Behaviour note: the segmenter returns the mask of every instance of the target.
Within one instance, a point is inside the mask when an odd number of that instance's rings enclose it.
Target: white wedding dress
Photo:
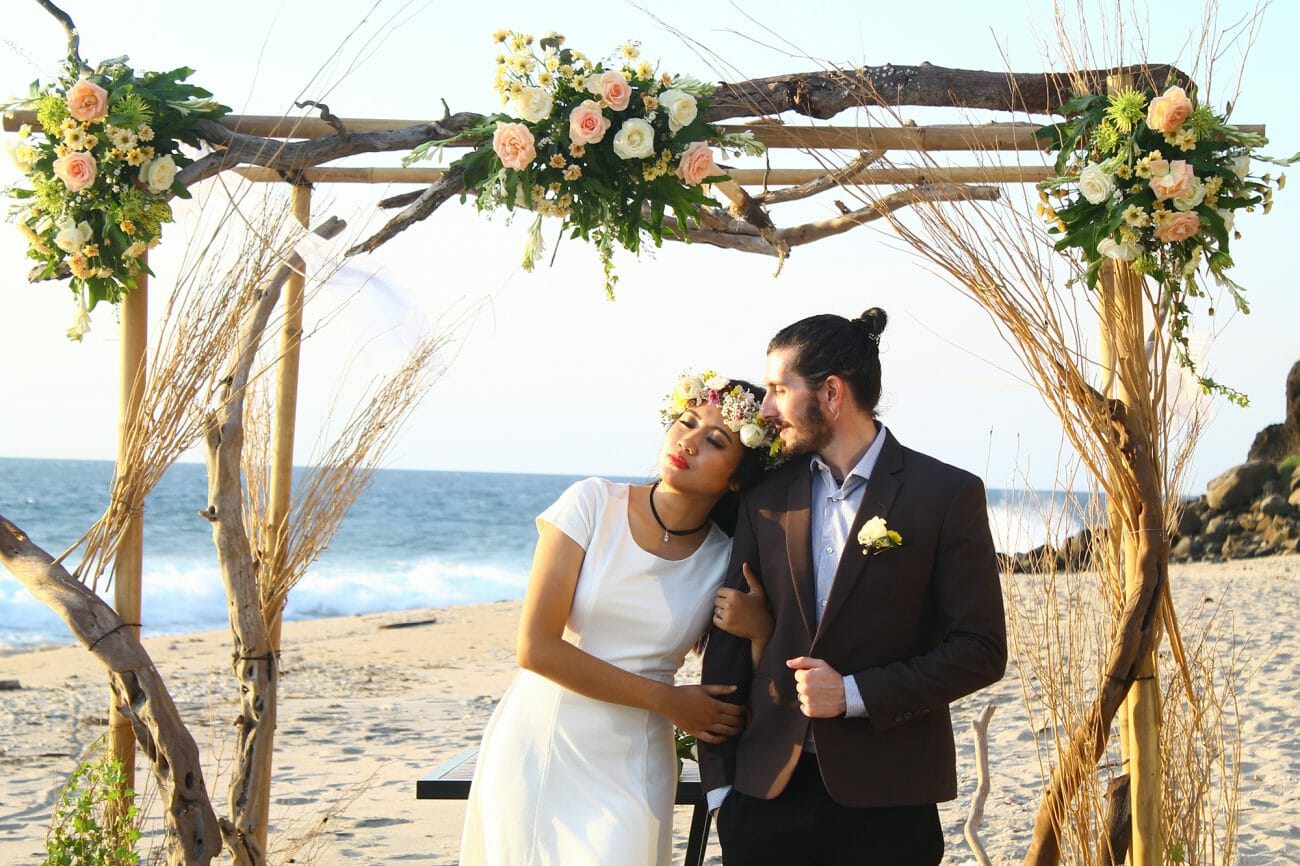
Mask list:
[[[521,669],[493,713],[483,738],[468,804],[461,850],[461,866],[667,866],[671,861],[672,808],[677,781],[672,723],[657,713],[588,698]],[[556,526],[586,550],[564,638],[583,650],[628,671],[669,683],[710,622],[714,594],[720,585],[731,543],[715,526],[699,549],[684,561],[665,560],[642,549],[631,536],[628,521],[629,486],[594,478],[575,483],[537,519]]]

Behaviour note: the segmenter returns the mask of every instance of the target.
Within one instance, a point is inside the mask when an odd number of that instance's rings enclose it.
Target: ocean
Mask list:
[[[326,550],[291,593],[285,618],[295,620],[516,599],[523,595],[536,536],[533,519],[579,476],[407,470],[379,470],[370,488],[363,493]],[[203,465],[186,463],[174,465],[146,500],[142,616],[146,636],[226,628],[226,605],[215,558],[210,525],[196,514],[206,507],[206,477]],[[112,473],[112,462],[0,458],[0,513],[27,532],[35,543],[56,556],[80,537],[102,512]],[[989,490],[990,516],[999,550],[1015,552],[1076,532],[1081,525],[1061,495]],[[64,623],[5,571],[0,571],[0,650],[73,642]],[[1061,517],[1048,521],[1038,515],[1046,503]]]

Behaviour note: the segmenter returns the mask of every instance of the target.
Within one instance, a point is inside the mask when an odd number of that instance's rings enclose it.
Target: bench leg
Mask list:
[[[712,818],[706,803],[698,802],[694,806],[684,866],[703,866]]]

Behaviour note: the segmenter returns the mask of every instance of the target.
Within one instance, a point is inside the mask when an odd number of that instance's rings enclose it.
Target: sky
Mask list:
[[[528,221],[481,216],[470,205],[449,204],[349,270],[367,280],[324,288],[308,322],[326,320],[304,347],[296,462],[308,462],[333,405],[345,406],[401,358],[406,341],[422,328],[451,328],[447,371],[411,417],[388,462],[400,468],[642,476],[652,470],[659,437],[658,405],[682,368],[715,368],[727,375],[761,380],[766,342],[778,328],[814,312],[853,315],[877,305],[891,316],[881,345],[884,376],[883,420],[903,443],[975,472],[991,487],[1087,486],[1069,473],[1069,451],[1059,427],[985,313],[936,276],[885,227],[869,226],[795,250],[778,277],[773,259],[690,244],[616,255],[618,299],[606,301],[595,251],[574,240],[560,242],[553,264],[525,274],[518,265]],[[788,3],[665,0],[647,6],[498,3],[227,0],[219,16],[195,5],[67,2],[88,61],[127,53],[137,69],[195,68],[193,79],[240,113],[283,114],[300,98],[323,100],[339,117],[441,117],[443,99],[453,110],[492,111],[493,30],[563,31],[570,46],[600,57],[631,38],[664,69],[725,81],[853,65],[916,64],[1028,72],[1058,67],[1049,0],[1008,0],[996,6],[946,0],[903,4],[828,2],[793,7]],[[64,339],[75,309],[65,283],[27,284],[23,240],[11,226],[0,227],[0,352],[7,393],[0,415],[0,457],[111,458],[115,450],[118,336],[113,309],[100,305],[92,331],[80,345]],[[1254,303],[1252,315],[1198,316],[1196,342],[1209,345],[1206,366],[1215,379],[1251,395],[1249,409],[1218,403],[1192,464],[1188,493],[1245,457],[1255,431],[1284,417],[1286,372],[1300,356],[1294,246],[1300,227],[1295,189],[1279,192],[1273,213],[1240,217],[1234,276]],[[1251,51],[1232,120],[1267,124],[1272,156],[1300,151],[1294,94],[1300,3],[1275,2]],[[29,81],[50,78],[64,50],[64,31],[33,2],[9,0],[0,48],[0,95],[24,92]],[[1201,18],[1198,3],[1156,0],[1137,9],[1122,2],[1127,28],[1147,46],[1122,59],[1185,62]],[[179,278],[186,241],[202,234],[198,206],[186,204],[152,256],[151,308],[156,311]],[[343,215],[357,231],[386,219],[372,204],[402,187],[317,187],[313,213]],[[828,216],[836,195],[772,211],[781,226]],[[1224,45],[1210,96],[1217,107],[1240,62],[1240,44]],[[1229,25],[1250,14],[1254,3],[1223,0],[1219,22]],[[960,122],[962,117],[904,109],[917,122]],[[209,180],[196,199],[220,200],[223,187]],[[19,179],[11,163],[0,159],[0,186]],[[834,123],[861,123],[865,115],[850,111]],[[355,164],[393,164],[392,158],[367,157]],[[546,226],[549,259],[557,226]],[[773,163],[798,164],[788,151]]]

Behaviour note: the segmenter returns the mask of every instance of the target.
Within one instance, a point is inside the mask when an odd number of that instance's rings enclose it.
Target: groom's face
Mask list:
[[[766,394],[759,416],[776,426],[779,433],[783,449],[787,454],[802,454],[820,451],[830,442],[833,435],[830,420],[822,404],[821,388],[813,389],[792,369],[795,360],[793,348],[773,350],[768,356],[765,377]]]

